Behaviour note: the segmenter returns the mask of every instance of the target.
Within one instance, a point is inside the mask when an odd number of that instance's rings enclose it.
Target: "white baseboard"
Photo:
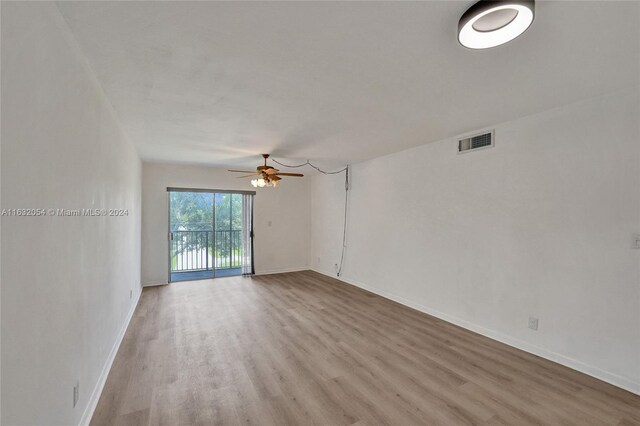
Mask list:
[[[104,365],[100,375],[81,418],[79,425],[82,426],[88,426],[91,420],[98,403],[112,365],[132,317],[139,302],[142,291],[142,287],[138,292],[122,327]]]
[[[294,272],[298,272],[307,270],[311,269],[307,266],[301,266],[303,267],[285,268],[277,269],[263,270],[257,271],[255,275],[267,275],[283,273]]]
[[[364,284],[348,278],[338,277],[333,273],[311,268],[316,272],[343,282],[366,290],[388,299],[469,330],[516,348],[549,360],[596,378],[640,396],[640,383],[628,378],[612,373],[563,355],[531,344],[513,337],[447,314],[401,297],[375,287]]]
[[[160,286],[168,285],[170,283],[166,282],[160,282],[158,283],[147,283],[143,284],[143,287],[147,287]]]

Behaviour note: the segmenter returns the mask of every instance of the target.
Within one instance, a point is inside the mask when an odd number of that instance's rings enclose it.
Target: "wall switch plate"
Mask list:
[[[640,249],[640,234],[634,234],[633,237],[632,248],[635,249]]]
[[[538,328],[538,318],[533,317],[529,317],[528,326],[529,329],[536,330],[537,332]]]
[[[78,380],[73,388],[73,407],[75,408],[79,399],[79,382]]]

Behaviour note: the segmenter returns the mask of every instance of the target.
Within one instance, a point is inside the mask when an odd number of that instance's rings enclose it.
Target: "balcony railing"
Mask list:
[[[173,231],[171,241],[171,272],[203,271],[215,269],[225,269],[238,268],[242,266],[242,230],[218,230],[214,231]]]

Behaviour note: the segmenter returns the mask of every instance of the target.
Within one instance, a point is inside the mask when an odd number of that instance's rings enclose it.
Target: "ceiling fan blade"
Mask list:
[[[255,177],[259,175],[259,173],[252,173],[252,174],[241,176],[237,176],[237,178],[244,178],[251,177]]]
[[[305,175],[298,173],[285,173],[277,172],[279,173],[275,173],[275,175],[280,176],[287,176],[298,177],[302,177]]]
[[[240,170],[228,170],[229,172],[233,172],[250,173],[255,173],[253,174],[257,173],[253,171]]]

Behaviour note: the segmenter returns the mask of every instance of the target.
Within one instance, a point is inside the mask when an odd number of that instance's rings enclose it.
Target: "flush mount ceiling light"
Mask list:
[[[497,0],[495,1],[480,1],[469,8],[463,15],[458,24],[458,40],[463,46],[473,49],[482,49],[494,47],[511,41],[526,31],[533,21],[534,17],[534,0]]]

